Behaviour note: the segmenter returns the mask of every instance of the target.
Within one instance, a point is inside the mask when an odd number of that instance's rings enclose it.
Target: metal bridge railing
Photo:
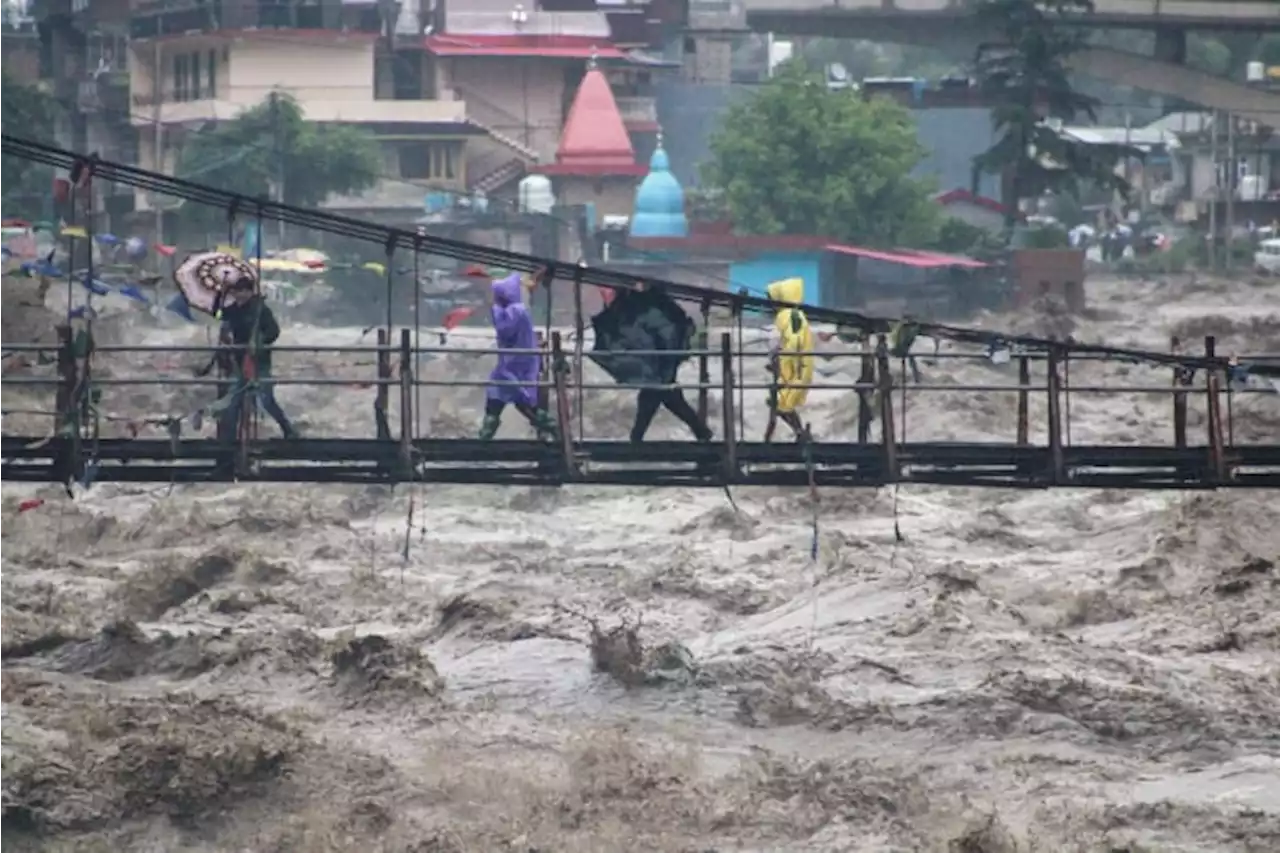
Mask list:
[[[1012,354],[999,362],[1018,374],[1015,382],[948,382],[913,380],[916,360],[933,366],[972,360],[1000,369],[988,351],[893,352],[883,335],[841,351],[820,350],[810,353],[823,368],[811,384],[811,391],[848,395],[856,406],[856,425],[846,433],[816,436],[822,445],[856,445],[876,450],[890,482],[901,475],[900,451],[913,446],[907,418],[960,417],[944,410],[922,414],[914,410],[917,401],[935,394],[1016,394],[1017,408],[1008,440],[981,442],[987,447],[1007,446],[1010,452],[1038,448],[1048,453],[1047,483],[1066,484],[1073,480],[1068,460],[1073,447],[1071,399],[1085,394],[1171,397],[1168,424],[1171,439],[1160,447],[1181,451],[1201,447],[1206,484],[1225,484],[1233,477],[1244,442],[1237,442],[1236,415],[1241,399],[1264,395],[1280,401],[1271,387],[1240,387],[1221,371],[1147,366],[1149,370],[1172,374],[1167,384],[1084,374],[1104,359],[1053,352]],[[698,379],[676,384],[623,384],[583,376],[590,357],[582,348],[566,349],[560,332],[553,332],[546,347],[527,350],[501,350],[494,347],[411,346],[410,329],[401,330],[399,347],[388,344],[392,336],[380,328],[378,346],[280,345],[273,353],[368,357],[369,372],[319,376],[283,373],[270,379],[277,386],[367,389],[373,406],[366,438],[396,446],[405,465],[411,469],[419,443],[437,441],[422,416],[422,396],[435,390],[535,384],[462,377],[426,377],[418,367],[422,358],[442,356],[492,359],[499,354],[539,355],[544,368],[537,384],[559,426],[559,449],[568,467],[601,437],[586,435],[584,392],[679,388],[697,395],[698,417],[719,427],[716,448],[726,469],[741,468],[740,447],[750,445],[744,413],[754,405],[765,411],[767,393],[776,387],[764,372],[749,377],[746,365],[771,357],[728,332],[719,333],[719,347],[681,350],[697,367]],[[108,394],[117,408],[105,411],[102,392],[128,388],[217,389],[222,396],[233,379],[122,374],[116,365],[109,376],[100,373],[114,355],[213,355],[217,346],[99,345],[77,352],[71,329],[59,327],[59,344],[6,344],[7,353],[57,354],[56,376],[6,376],[10,388],[55,388],[53,408],[7,410],[6,414],[47,414],[54,422],[47,436],[6,436],[6,443],[58,440],[61,473],[81,470],[94,445],[103,438],[103,421],[143,425],[129,429],[130,438],[144,438],[150,427],[173,437],[172,425],[186,414],[156,416],[128,409],[128,394]],[[263,446],[256,433],[256,406],[241,406],[248,421],[226,450],[246,469]],[[1189,437],[1188,408],[1192,399],[1203,413],[1204,443]],[[1032,443],[1032,400],[1043,423],[1035,424],[1046,441]],[[857,378],[831,376],[851,360],[858,364]],[[334,437],[308,434],[307,440],[333,442]],[[1205,354],[1212,359],[1214,340],[1208,339]],[[669,350],[630,355],[674,355]],[[1280,439],[1280,407],[1274,417]],[[391,401],[398,388],[398,413]],[[1078,381],[1070,381],[1074,363]]]

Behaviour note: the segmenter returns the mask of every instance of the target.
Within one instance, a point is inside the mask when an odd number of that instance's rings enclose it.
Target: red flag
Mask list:
[[[319,270],[325,269],[327,262],[323,260],[314,259],[312,260],[303,261],[303,265],[310,269]]]
[[[39,507],[45,503],[44,499],[36,498],[32,498],[21,501],[18,506],[17,511],[19,514]]]
[[[177,252],[177,247],[175,246],[156,243],[153,247],[158,254],[167,257],[171,257]]]
[[[474,306],[463,306],[451,310],[445,316],[442,324],[445,330],[450,331],[473,314],[475,310]]]
[[[490,278],[488,271],[478,265],[472,264],[464,270],[463,275],[467,277],[471,277]]]

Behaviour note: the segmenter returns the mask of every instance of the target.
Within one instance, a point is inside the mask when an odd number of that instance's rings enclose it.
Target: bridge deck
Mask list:
[[[480,391],[496,350],[462,346],[414,347],[410,329],[401,329],[398,348],[380,328],[378,346],[278,346],[274,383],[318,402],[304,439],[261,439],[257,406],[233,407],[233,379],[193,379],[174,357],[209,354],[211,347],[100,346],[81,353],[69,327],[60,327],[55,364],[35,360],[0,379],[0,393],[18,392],[28,411],[0,411],[0,480],[33,483],[436,483],[526,485],[651,485],[655,487],[725,487],[731,485],[862,487],[907,483],[1015,488],[1280,488],[1280,452],[1271,384],[1240,382],[1240,364],[1265,376],[1275,356],[1217,358],[1213,338],[1204,340],[1204,356],[1089,351],[1081,345],[995,350],[1006,337],[957,342],[919,360],[934,379],[916,376],[912,357],[891,356],[884,335],[875,341],[828,337],[804,414],[818,418],[810,441],[758,441],[767,414],[768,350],[745,329],[709,335],[719,346],[690,351],[689,400],[716,437],[713,441],[619,441],[618,402],[629,421],[635,394],[610,383],[581,350],[570,352],[553,329],[542,362],[560,368],[538,382],[561,433],[545,442],[444,438],[423,405],[452,410],[447,433],[481,428]],[[39,347],[9,346],[14,353]]]
[[[809,449],[794,443],[737,443],[736,465],[728,465],[723,444],[662,441],[635,444],[623,441],[584,441],[573,446],[573,474],[558,446],[520,440],[420,439],[412,442],[412,465],[404,466],[398,442],[363,439],[263,440],[248,444],[249,465],[237,473],[231,463],[235,450],[213,440],[106,439],[85,449],[94,482],[207,483],[235,481],[369,483],[408,482],[540,485],[573,484],[679,486],[802,486],[808,483],[807,457],[812,461],[816,485],[874,487],[896,481],[888,472],[883,448],[876,444],[816,443]],[[898,483],[1042,488],[1046,486],[1184,488],[1212,485],[1209,447],[1079,445],[1062,448],[1063,476],[1055,478],[1051,448],[1002,443],[950,443],[928,442],[897,445]],[[45,442],[35,437],[3,437],[4,480],[56,482],[58,458],[65,448],[64,439]],[[1227,449],[1226,460],[1234,475],[1220,485],[1231,487],[1280,487],[1280,446],[1246,446]]]

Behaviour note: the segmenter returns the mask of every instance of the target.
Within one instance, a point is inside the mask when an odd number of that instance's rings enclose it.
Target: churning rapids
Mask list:
[[[826,491],[821,495],[819,560],[810,561],[810,500],[805,490],[737,491],[737,514],[718,491],[268,486],[146,488],[98,484],[69,502],[58,489],[6,485],[3,495],[3,840],[8,851],[601,852],[621,851],[1280,851],[1280,529],[1276,495],[1245,493],[1012,492],[906,487],[895,504],[890,491]],[[1220,352],[1280,352],[1280,285],[1171,276],[1147,282],[1095,279],[1077,337],[1164,350],[1171,335],[1218,334]],[[1016,395],[939,393],[912,396],[905,419],[908,439],[1012,437]],[[1121,443],[1169,440],[1169,397],[1078,395],[1071,401],[1072,439]],[[307,434],[371,434],[370,390],[284,387],[278,397]],[[422,402],[436,436],[473,435],[484,391],[428,388]],[[101,336],[149,342],[203,342],[205,333],[169,319],[106,312]],[[108,391],[105,411],[152,417],[199,406],[199,393],[150,388]],[[1250,395],[1234,403],[1237,442],[1280,436],[1280,395]],[[588,392],[587,436],[625,437],[634,404],[624,391]],[[814,391],[809,412],[817,437],[849,436],[857,416],[848,392]],[[931,383],[1016,382],[1016,367],[942,360],[924,368]],[[1168,372],[1120,363],[1073,367],[1072,383],[1170,384]],[[279,354],[278,374],[368,377],[373,365]],[[103,356],[105,375],[189,374],[196,355],[161,362]],[[484,377],[491,357],[449,356],[425,365],[426,375]],[[281,343],[354,343],[359,330],[286,326]],[[1035,329],[1037,317],[1010,314],[976,319],[993,328]],[[44,435],[47,418],[8,415],[6,431]],[[8,386],[5,409],[49,404]],[[660,414],[651,437],[677,437],[682,427]],[[747,407],[751,435],[764,430],[763,404]],[[848,382],[857,372],[853,360],[824,363]],[[31,337],[12,325],[7,281],[5,340]],[[500,435],[522,436],[528,428],[511,413]],[[1204,435],[1203,406],[1193,401],[1190,430]],[[1032,438],[1043,441],[1043,420],[1032,402]],[[20,500],[46,498],[44,505],[19,514]]]

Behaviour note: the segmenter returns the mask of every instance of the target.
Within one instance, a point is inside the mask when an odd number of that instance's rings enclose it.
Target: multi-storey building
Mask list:
[[[128,0],[35,0],[26,7],[28,18],[6,22],[3,56],[6,70],[24,82],[36,84],[58,103],[56,141],[68,148],[96,153],[105,158],[130,162],[135,158],[135,133],[129,121],[128,80],[124,67],[128,12]],[[111,215],[127,214],[133,203],[132,194],[106,184],[95,185],[95,210]],[[20,134],[22,129],[5,129]]]
[[[487,131],[468,151],[468,170],[472,189],[489,193],[513,191],[516,180],[536,166],[554,162],[560,135],[589,63],[594,60],[610,82],[626,127],[640,150],[651,150],[657,122],[652,79],[668,63],[639,51],[660,46],[663,32],[675,25],[675,18],[665,24],[667,0],[657,3],[622,0],[527,0],[469,0],[465,3],[438,0],[427,15],[430,22],[422,41],[424,67],[439,88],[466,104],[468,120]]]
[[[403,15],[402,4],[360,4],[329,2],[307,5],[265,0],[135,0],[131,15],[129,66],[134,125],[140,129],[139,161],[143,167],[169,171],[175,167],[185,134],[210,122],[231,119],[277,92],[294,97],[308,120],[360,125],[380,141],[384,157],[384,178],[360,196],[328,199],[326,207],[364,215],[399,219],[422,213],[425,195],[433,191],[461,191],[467,187],[467,140],[482,131],[467,121],[465,103],[438,87],[415,53],[398,51],[397,19]],[[140,196],[139,205],[144,208],[159,201]]]

